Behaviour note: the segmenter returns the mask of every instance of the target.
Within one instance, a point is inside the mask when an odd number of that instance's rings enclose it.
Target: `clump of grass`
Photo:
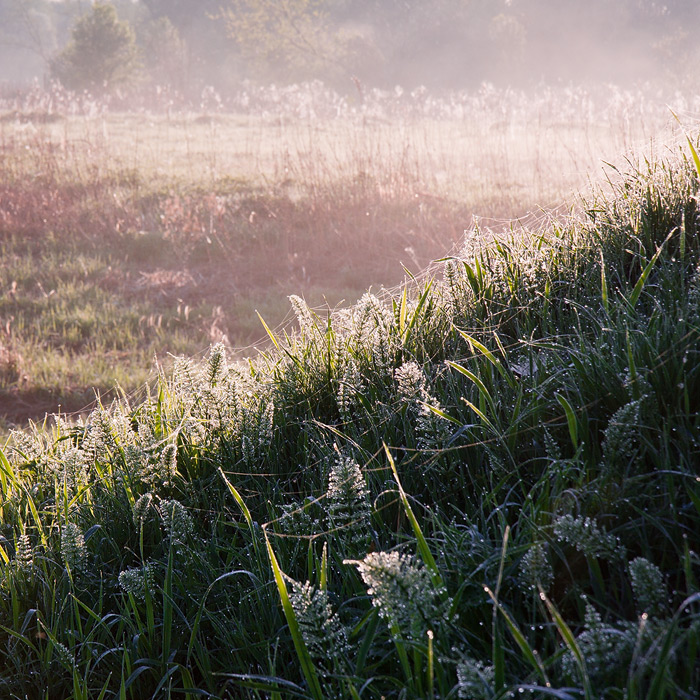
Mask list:
[[[292,300],[300,331],[288,335],[270,333],[271,350],[242,365],[216,344],[203,362],[180,359],[142,402],[99,406],[84,420],[14,433],[0,456],[0,693],[8,697],[159,697],[185,692],[219,698],[274,696],[435,698],[464,697],[690,697],[700,685],[698,563],[700,500],[697,477],[700,381],[698,279],[700,262],[699,173],[684,156],[625,174],[609,194],[595,194],[582,214],[474,244],[436,266],[430,275],[381,298],[367,294],[353,307],[321,319],[298,296]]]

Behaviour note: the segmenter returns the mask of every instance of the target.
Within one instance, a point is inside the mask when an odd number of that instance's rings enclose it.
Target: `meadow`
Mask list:
[[[696,698],[700,682],[700,559],[700,404],[700,159],[693,137],[626,163],[566,209],[497,229],[472,224],[453,250],[391,289],[363,293],[356,303],[316,312],[298,293],[289,298],[296,325],[278,330],[262,322],[268,346],[242,361],[221,341],[201,357],[180,356],[163,367],[141,397],[121,395],[86,414],[13,431],[0,452],[0,696],[15,699],[280,698],[629,699]],[[206,255],[206,236],[180,229],[189,266]],[[163,228],[154,249],[168,240]]]
[[[246,88],[225,105],[215,94],[205,93],[196,111],[174,110],[167,102],[137,113],[110,112],[105,105],[59,91],[37,91],[3,102],[0,119],[0,419],[6,429],[60,410],[69,413],[91,405],[96,395],[111,396],[117,384],[130,395],[153,378],[154,359],[167,364],[173,355],[202,356],[210,342],[222,341],[243,356],[265,335],[255,310],[274,328],[289,318],[287,296],[299,293],[315,308],[355,302],[370,285],[392,287],[406,277],[402,264],[415,274],[460,242],[478,218],[482,230],[507,228],[508,221],[575,206],[574,191],[602,175],[602,157],[618,161],[635,146],[650,147],[673,122],[667,107],[643,93],[610,89],[544,90],[537,97],[485,86],[478,92],[433,96],[426,91],[368,91],[362,99],[341,97],[314,83],[290,88]],[[694,106],[677,97],[673,106],[681,114]]]

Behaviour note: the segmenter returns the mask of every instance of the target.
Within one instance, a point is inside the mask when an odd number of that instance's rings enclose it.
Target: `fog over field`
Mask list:
[[[0,268],[0,389],[6,421],[40,418],[47,411],[80,409],[118,383],[129,392],[146,382],[156,357],[202,354],[211,341],[242,349],[268,340],[255,310],[273,327],[290,319],[288,295],[301,293],[316,308],[352,304],[368,288],[392,287],[472,239],[508,229],[511,221],[561,216],[580,207],[579,189],[617,179],[616,169],[678,141],[680,122],[689,129],[700,111],[697,78],[700,52],[692,36],[700,15],[696,2],[532,0],[432,0],[428,2],[363,0],[119,0],[113,4],[68,0],[0,0],[0,227],[3,258]]]
[[[559,82],[611,82],[624,87],[651,82],[673,89],[690,87],[700,59],[693,29],[700,20],[700,9],[694,0],[625,0],[609,1],[549,0],[308,0],[117,0],[114,5],[120,18],[132,27],[141,65],[141,81],[178,90],[191,98],[207,85],[226,95],[244,78],[276,83],[319,78],[342,90],[350,90],[352,77],[371,87],[473,88],[486,80],[500,86],[528,87]],[[87,0],[2,0],[0,7],[0,80],[11,86],[58,75],[56,59],[70,41],[75,22],[93,7]]]

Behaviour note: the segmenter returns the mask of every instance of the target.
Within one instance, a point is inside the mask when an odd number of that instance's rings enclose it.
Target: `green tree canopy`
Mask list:
[[[90,12],[79,19],[72,30],[72,39],[51,63],[51,73],[67,88],[77,90],[88,90],[96,94],[106,93],[133,80],[140,67],[138,51],[133,30],[127,22],[119,20],[114,6],[107,3],[97,2],[92,7]]]

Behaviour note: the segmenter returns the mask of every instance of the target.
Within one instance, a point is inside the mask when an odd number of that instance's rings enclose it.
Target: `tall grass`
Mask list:
[[[593,193],[581,213],[482,242],[472,235],[463,251],[436,264],[431,274],[381,298],[367,293],[355,305],[325,318],[293,296],[298,333],[271,333],[271,350],[244,364],[233,362],[222,345],[213,346],[204,363],[181,359],[143,402],[132,405],[123,399],[97,409],[84,421],[14,434],[0,457],[0,691],[4,698],[158,697],[541,698],[686,698],[700,688],[698,558],[700,515],[698,471],[700,245],[697,196],[700,177],[691,158],[683,153],[627,171],[610,191]]]
[[[12,424],[42,419],[46,412],[79,410],[118,383],[129,394],[149,379],[154,354],[163,362],[170,355],[201,355],[209,341],[247,347],[262,338],[255,309],[275,328],[287,314],[287,294],[301,293],[312,306],[357,298],[367,287],[400,283],[404,265],[415,272],[459,242],[478,216],[481,225],[501,229],[503,222],[565,199],[588,178],[603,153],[618,153],[675,123],[668,110],[641,93],[546,90],[536,97],[486,86],[478,92],[436,96],[424,91],[367,92],[362,104],[313,84],[286,88],[245,86],[229,104],[211,99],[195,113],[183,108],[135,114],[113,112],[113,106],[58,92],[33,91],[22,100],[6,101],[0,119],[0,317],[0,413]],[[679,113],[692,106],[674,99]]]

